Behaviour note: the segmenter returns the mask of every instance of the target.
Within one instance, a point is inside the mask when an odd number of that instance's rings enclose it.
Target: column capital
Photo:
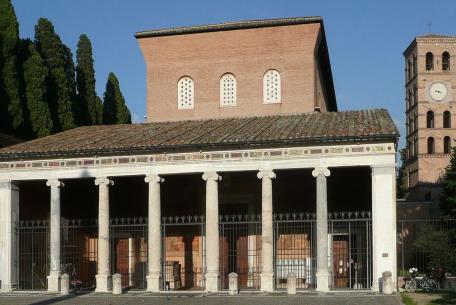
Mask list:
[[[326,177],[330,176],[330,170],[326,167],[316,167],[312,172],[313,177],[318,177],[320,175],[324,175]]]
[[[57,179],[49,179],[46,181],[46,185],[52,187],[64,187],[65,185],[64,183]]]
[[[114,185],[114,181],[109,179],[110,178],[104,177],[99,177],[101,178],[96,178],[95,181],[95,185],[111,186]]]
[[[7,189],[17,191],[19,191],[19,187],[18,184],[11,180],[0,180],[0,189]]]
[[[165,181],[165,179],[156,174],[148,174],[144,179],[145,182],[148,183],[161,183]]]
[[[217,175],[219,174],[216,172],[206,172],[202,175],[202,179],[206,181],[210,180],[217,181],[221,181],[222,179],[221,175]]]
[[[377,175],[392,175],[396,173],[396,168],[395,164],[393,165],[381,165],[371,166],[371,167],[372,173],[371,171],[372,176]]]
[[[260,179],[267,178],[271,179],[275,179],[276,178],[276,174],[271,170],[261,170],[257,173],[257,177]]]

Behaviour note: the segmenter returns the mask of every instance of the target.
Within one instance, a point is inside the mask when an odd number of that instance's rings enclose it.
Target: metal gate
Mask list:
[[[147,218],[140,218],[116,218],[110,219],[111,272],[114,274],[117,273],[121,274],[122,288],[137,289],[145,289],[147,285],[146,281],[147,269],[147,231],[148,222]]]
[[[328,214],[329,255],[332,274],[332,289],[370,289],[373,281],[372,274],[372,221],[370,212],[337,212]]]
[[[261,215],[230,215],[226,216],[220,216],[219,221],[220,243],[220,289],[224,290],[228,289],[229,281],[228,274],[234,272],[238,274],[238,285],[239,289],[253,289],[258,290],[261,286],[260,278],[261,250]]]
[[[18,260],[19,265],[18,272],[18,290],[47,290],[47,276],[49,273],[49,264],[48,260],[49,254],[49,225],[47,220],[24,220],[16,223],[16,232],[18,240],[18,249],[19,247]]]
[[[205,220],[204,216],[164,216],[162,220],[162,290],[203,290],[205,286],[204,280],[205,260]]]
[[[316,248],[314,235],[315,233],[315,214],[307,213],[287,213],[283,214],[274,214],[274,238],[275,244],[274,248],[275,280],[276,289],[286,289],[287,285],[287,277],[290,272],[296,274],[296,284],[298,289],[315,288],[316,254]]]

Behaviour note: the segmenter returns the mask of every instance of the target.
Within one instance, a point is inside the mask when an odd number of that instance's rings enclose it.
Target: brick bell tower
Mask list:
[[[438,213],[438,206],[442,190],[441,185],[446,166],[448,165],[451,154],[451,147],[455,145],[456,133],[456,36],[428,34],[423,36],[416,37],[408,47],[403,54],[405,58],[405,84],[406,124],[406,150],[405,173],[406,197],[407,201],[432,201],[431,213]]]

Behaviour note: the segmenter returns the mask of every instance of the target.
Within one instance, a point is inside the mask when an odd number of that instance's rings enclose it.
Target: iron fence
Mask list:
[[[162,219],[161,229],[162,235],[162,290],[203,290],[205,286],[204,278],[205,262],[205,220],[204,216],[164,216]]]
[[[122,288],[135,289],[145,289],[147,285],[146,281],[147,269],[147,238],[148,234],[147,225],[147,218],[136,217],[138,218],[116,218],[110,219],[110,231],[111,263],[111,271],[113,274],[117,273],[121,274],[121,278]]]
[[[330,237],[329,244],[329,256],[332,267],[332,285],[333,289],[370,289],[373,281],[372,272],[372,224],[371,213],[363,211],[359,212],[343,212],[329,213],[328,218],[328,233]]]
[[[449,273],[456,274],[456,219],[446,218],[439,218],[437,219],[415,220],[399,220],[397,224],[397,241],[398,245],[397,250],[397,263],[399,276],[407,276],[409,268],[417,268],[421,274],[430,272],[432,268],[443,267]]]
[[[220,252],[220,289],[224,290],[228,289],[229,281],[228,274],[234,272],[238,274],[238,285],[239,289],[251,289],[258,290],[261,286],[260,279],[261,247],[261,215],[227,215],[219,217]]]
[[[287,277],[290,272],[296,274],[296,284],[298,289],[315,288],[316,252],[316,248],[314,235],[315,233],[315,214],[311,213],[285,213],[283,214],[274,214],[274,240],[275,244],[274,248],[275,280],[276,289],[286,289],[287,285]]]

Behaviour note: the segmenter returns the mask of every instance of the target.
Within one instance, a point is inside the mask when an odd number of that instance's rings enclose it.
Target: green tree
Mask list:
[[[405,158],[406,150],[404,149],[400,149],[402,150],[399,150],[401,161],[401,166],[399,167],[397,172],[396,195],[397,198],[404,198],[406,189],[405,188],[405,179],[404,175],[405,165]]]
[[[19,40],[19,27],[14,9],[10,0],[0,0],[0,130],[6,133],[18,135],[19,131],[22,127],[24,122],[22,110],[23,106],[20,98],[17,55],[17,51]]]
[[[440,207],[443,212],[448,215],[456,216],[456,147],[453,147],[450,162],[446,169],[443,181],[443,195],[441,199]]]
[[[115,74],[111,72],[108,77],[106,88],[104,95],[103,110],[103,124],[131,124],[131,115],[129,110],[126,105],[124,98],[120,90],[119,82]]]
[[[79,125],[94,125],[99,124],[99,120],[97,110],[97,97],[95,89],[95,79],[94,62],[92,52],[92,45],[86,34],[82,34],[79,39],[76,55],[77,60],[76,75],[76,79],[80,112]]]
[[[93,124],[99,124],[97,125],[103,124],[103,104],[102,99],[98,96],[96,96],[95,106],[96,112],[96,123]]]
[[[36,49],[35,45],[29,40],[25,40],[22,47],[23,51],[26,55],[22,56],[24,60],[23,65],[23,78],[25,89],[26,112],[28,117],[25,121],[31,130],[31,134],[26,138],[31,138],[42,137],[51,134],[53,130],[53,124],[49,107],[46,99],[47,97],[47,83],[49,72],[44,61]]]
[[[58,34],[56,34],[52,23],[48,20],[44,18],[40,18],[35,28],[35,41],[38,50],[45,62],[50,72],[48,92],[49,102],[54,125],[55,131],[67,130],[76,127],[74,111],[75,113],[75,90],[74,65],[71,52],[69,48],[63,44]]]

